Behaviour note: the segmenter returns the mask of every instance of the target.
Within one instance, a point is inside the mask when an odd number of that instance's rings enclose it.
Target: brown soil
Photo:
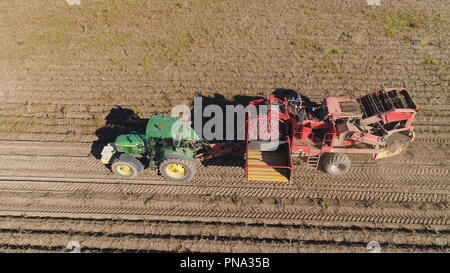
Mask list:
[[[424,0],[411,5],[403,1],[384,1],[381,6],[368,6],[365,1],[237,1],[233,0],[169,1],[108,1],[83,1],[80,7],[70,7],[62,0],[50,5],[44,1],[1,1],[0,6],[0,199],[0,251],[63,251],[70,240],[78,241],[85,252],[125,251],[314,252],[365,252],[368,241],[379,241],[384,252],[448,252],[450,223],[448,204],[450,195],[449,112],[448,94],[449,70],[449,6],[443,1]],[[242,159],[226,157],[206,167],[200,167],[196,179],[186,184],[173,184],[148,171],[132,181],[121,181],[91,155],[93,143],[103,136],[106,118],[115,106],[131,109],[142,118],[147,118],[154,112],[167,113],[176,104],[191,105],[194,96],[199,95],[219,101],[235,101],[242,96],[267,96],[276,89],[293,89],[315,101],[331,96],[355,98],[381,87],[405,87],[422,110],[414,121],[416,141],[398,157],[376,161],[362,156],[352,158],[353,169],[342,177],[332,177],[320,171],[308,169],[302,161],[297,163],[293,184],[243,181]]]

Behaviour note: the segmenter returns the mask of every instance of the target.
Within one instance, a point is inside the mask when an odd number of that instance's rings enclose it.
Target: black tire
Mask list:
[[[171,181],[180,182],[187,182],[195,176],[197,170],[196,163],[194,159],[189,159],[181,157],[169,156],[162,161],[160,165],[160,172],[162,176]],[[180,166],[185,169],[180,171]],[[173,169],[174,165],[179,166]]]
[[[144,167],[141,161],[136,158],[130,156],[126,154],[121,154],[120,156],[114,159],[111,168],[114,173],[120,177],[128,179],[130,179],[134,177],[143,171]]]
[[[350,158],[345,154],[340,154],[330,153],[325,156],[323,163],[323,169],[328,173],[334,175],[340,175],[344,174],[350,170],[351,166]]]

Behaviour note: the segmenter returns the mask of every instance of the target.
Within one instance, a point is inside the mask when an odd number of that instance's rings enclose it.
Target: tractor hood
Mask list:
[[[142,134],[124,134],[126,135],[121,135],[117,137],[114,144],[117,149],[118,152],[122,152],[135,157],[142,157],[142,154],[146,152],[146,148],[148,145],[148,141],[146,136]]]
[[[145,145],[145,135],[139,134],[126,134],[124,135],[119,135],[116,139],[114,144],[117,146],[133,146],[141,144],[141,145]]]

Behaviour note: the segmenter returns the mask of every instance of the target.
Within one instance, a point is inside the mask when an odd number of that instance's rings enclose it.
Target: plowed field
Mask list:
[[[0,251],[65,251],[68,241],[78,241],[83,252],[160,251],[188,252],[367,252],[366,244],[374,240],[381,244],[382,252],[448,252],[450,244],[450,175],[449,38],[450,8],[446,1],[381,1],[381,6],[369,6],[365,0],[241,1],[228,0],[144,1],[81,1],[81,6],[70,6],[64,1],[7,1],[0,4]],[[400,156],[374,161],[364,157],[354,157],[352,170],[343,176],[335,177],[307,167],[304,161],[296,163],[293,184],[266,182],[244,182],[243,159],[225,156],[199,168],[195,179],[185,184],[171,183],[148,171],[133,180],[120,180],[97,159],[99,148],[117,133],[108,123],[108,117],[133,112],[143,119],[155,112],[168,114],[174,105],[192,106],[193,97],[200,95],[214,103],[233,103],[254,97],[265,97],[278,89],[294,90],[318,103],[326,96],[355,98],[382,87],[405,87],[422,110],[414,121],[416,141]]]

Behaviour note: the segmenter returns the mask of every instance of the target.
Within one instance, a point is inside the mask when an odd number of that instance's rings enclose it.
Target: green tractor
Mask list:
[[[110,143],[103,148],[101,161],[105,164],[109,165],[114,173],[120,177],[129,179],[134,177],[143,171],[145,167],[158,171],[158,167],[162,176],[169,180],[179,182],[185,182],[193,178],[196,173],[197,158],[202,155],[198,152],[208,146],[198,138],[194,130],[189,126],[184,126],[179,118],[165,115],[156,115],[149,120],[147,125],[145,134],[137,133],[132,133],[118,136],[114,143]]]

